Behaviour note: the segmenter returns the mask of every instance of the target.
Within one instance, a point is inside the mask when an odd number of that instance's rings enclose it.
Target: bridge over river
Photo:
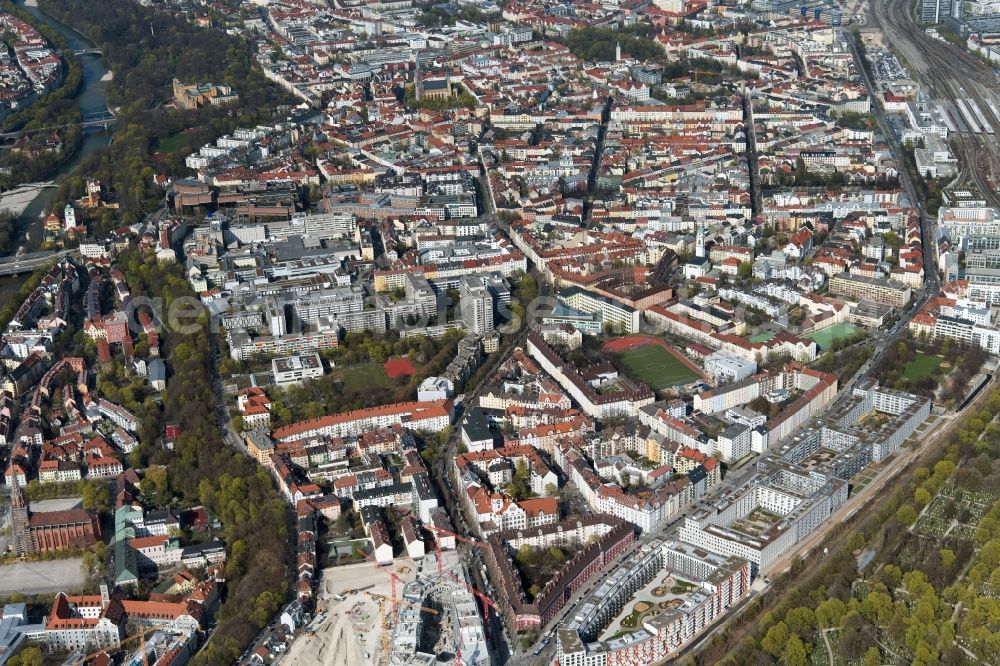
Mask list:
[[[52,250],[31,253],[27,253],[6,257],[0,258],[0,276],[10,276],[31,273],[39,268],[47,265],[55,259],[68,253],[70,251],[65,250],[57,252]]]
[[[0,140],[16,139],[23,134],[34,134],[64,129],[71,126],[90,127],[102,127],[107,130],[116,123],[117,119],[108,109],[103,112],[97,112],[83,115],[80,122],[35,128],[31,128],[8,132],[0,133]]]

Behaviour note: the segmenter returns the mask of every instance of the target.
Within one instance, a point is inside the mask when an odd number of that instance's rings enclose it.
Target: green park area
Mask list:
[[[157,152],[168,153],[173,153],[182,147],[185,137],[185,130],[180,130],[158,141],[156,148]]]
[[[359,365],[334,369],[333,374],[339,377],[345,385],[366,387],[379,390],[387,390],[391,388],[391,383],[382,365],[375,363],[368,363]]]
[[[337,347],[322,354],[330,369],[326,375],[285,388],[282,399],[273,401],[271,416],[272,427],[279,427],[302,420],[320,417],[329,414],[404,402],[415,399],[418,385],[425,377],[442,373],[453,358],[460,336],[453,334],[434,339],[418,336],[402,339],[351,333]],[[266,368],[270,361],[254,359],[238,362],[226,359],[219,370],[225,376],[241,375]],[[390,377],[386,370],[387,365],[398,376]]]
[[[928,397],[934,398],[936,403],[948,406],[956,404],[967,395],[972,379],[981,371],[986,360],[986,353],[980,346],[962,346],[946,338],[938,341],[901,340],[896,344],[887,346],[877,362],[872,364],[870,376],[877,378],[882,385]]]
[[[943,358],[922,353],[918,353],[904,366],[903,375],[905,378],[915,382],[939,374],[943,368]]]

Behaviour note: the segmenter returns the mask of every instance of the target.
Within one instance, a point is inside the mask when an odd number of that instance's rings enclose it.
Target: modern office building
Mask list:
[[[495,329],[495,313],[493,296],[488,288],[478,276],[463,276],[459,283],[461,318],[468,331],[475,334],[482,334]]]
[[[722,350],[706,356],[704,365],[706,372],[713,380],[719,383],[737,382],[747,378],[757,372],[757,362]]]
[[[953,4],[952,0],[921,0],[920,8],[921,22],[925,23],[936,24],[941,22],[951,16],[952,8]]]
[[[861,300],[865,300],[897,307],[902,307],[910,301],[912,294],[911,288],[905,284],[879,278],[843,273],[833,277],[830,282],[830,292]]]
[[[282,386],[299,383],[305,380],[321,377],[324,373],[322,361],[318,353],[313,353],[273,359],[271,364],[273,377],[276,385]]]

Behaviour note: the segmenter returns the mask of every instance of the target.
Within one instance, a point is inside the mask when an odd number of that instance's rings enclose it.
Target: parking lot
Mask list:
[[[17,593],[30,595],[63,591],[69,593],[77,592],[83,588],[84,576],[81,569],[82,558],[72,558],[69,559],[34,562],[21,562],[0,566],[0,596],[7,596]]]

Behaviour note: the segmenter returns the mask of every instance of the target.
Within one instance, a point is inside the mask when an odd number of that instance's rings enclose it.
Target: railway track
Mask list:
[[[935,79],[945,81],[956,76],[996,89],[997,82],[990,68],[977,57],[959,46],[932,38],[924,32],[917,23],[912,3],[908,0],[875,0],[870,7],[873,21],[899,50],[900,54],[912,69],[931,72]],[[935,90],[935,81],[926,81]]]
[[[993,206],[1000,206],[1000,197],[994,189],[994,181],[1000,180],[1000,145],[996,138],[1000,132],[1000,119],[993,109],[1000,109],[1000,86],[991,68],[976,56],[959,46],[930,37],[918,25],[910,0],[873,0],[870,9],[870,24],[880,30],[897,56],[903,61],[916,79],[931,92],[933,97],[950,105],[951,117],[958,127],[958,131],[952,133],[952,146],[963,166],[964,185],[974,185]]]

